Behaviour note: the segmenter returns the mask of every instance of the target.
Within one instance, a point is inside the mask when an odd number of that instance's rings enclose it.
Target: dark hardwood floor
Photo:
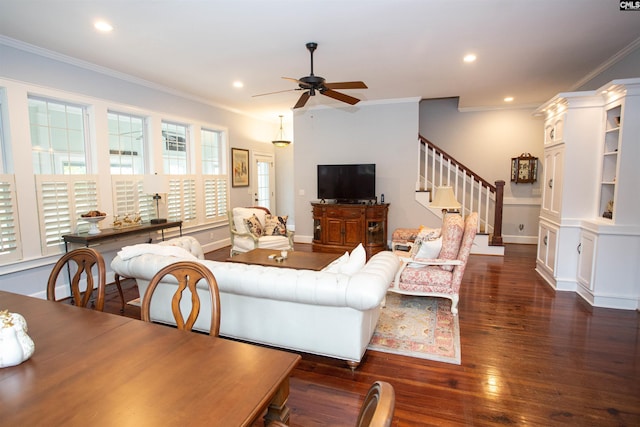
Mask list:
[[[535,273],[535,245],[507,245],[504,257],[472,255],[463,280],[459,310],[462,364],[454,365],[371,351],[367,352],[359,368],[354,373],[341,361],[306,354],[292,375],[289,403],[292,426],[351,426],[355,424],[360,404],[370,384],[378,379],[390,382],[396,390],[396,405],[393,426],[487,426],[491,425],[530,426],[570,425],[575,426],[640,426],[640,312],[592,308],[573,293],[555,292]],[[114,287],[109,285],[105,311],[119,314],[120,302]],[[134,281],[126,281],[125,287],[126,298],[132,299],[138,296]],[[228,248],[206,254],[208,259],[223,260],[229,255]],[[124,315],[139,318],[139,309],[128,305]],[[310,250],[310,245],[297,245],[296,250]]]

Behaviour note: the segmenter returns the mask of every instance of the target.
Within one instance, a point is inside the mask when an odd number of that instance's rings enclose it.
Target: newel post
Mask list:
[[[494,224],[494,231],[492,240],[491,245],[496,246],[503,246],[502,231],[503,203],[505,180],[499,180],[495,182],[496,192],[495,201]]]

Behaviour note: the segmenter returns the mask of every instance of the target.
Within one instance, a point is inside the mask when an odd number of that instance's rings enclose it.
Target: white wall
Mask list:
[[[414,189],[416,177],[416,160],[419,110],[418,99],[390,101],[386,104],[370,103],[360,103],[354,106],[306,109],[294,111],[295,142],[294,147],[294,179],[296,230],[296,241],[310,242],[312,238],[312,216],[310,202],[317,201],[317,164],[376,163],[376,191],[379,201],[381,193],[385,195],[385,202],[390,203],[389,216],[389,239],[391,231],[397,227],[404,227],[423,223],[424,209],[420,209],[414,199]]]
[[[540,159],[543,154],[543,120],[533,116],[533,109],[514,109],[459,112],[457,98],[446,99],[424,100],[420,103],[420,134],[452,156],[490,183],[500,180],[505,180],[505,204],[503,214],[503,238],[506,243],[536,243],[538,218],[540,206],[541,181],[543,174],[541,161],[539,162],[538,181],[533,184],[517,184],[510,182],[510,159],[524,153],[529,153]],[[523,230],[518,229],[520,224],[524,226]]]

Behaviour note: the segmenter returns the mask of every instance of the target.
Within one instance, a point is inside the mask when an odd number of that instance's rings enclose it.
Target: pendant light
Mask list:
[[[282,126],[283,115],[279,115],[280,119],[280,130],[279,139],[271,141],[277,147],[285,147],[287,146],[292,142],[284,139],[283,124]]]

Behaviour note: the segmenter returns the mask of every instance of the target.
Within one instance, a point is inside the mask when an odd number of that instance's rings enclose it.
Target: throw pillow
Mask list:
[[[442,237],[439,238],[432,240],[423,241],[421,242],[414,258],[415,259],[437,259],[441,251],[442,245]],[[409,267],[416,268],[426,267],[426,264],[413,263],[409,263]]]
[[[345,252],[342,256],[335,260],[322,270],[324,271],[334,273],[340,273],[341,271],[342,266],[346,264],[349,260],[349,253]]]
[[[356,273],[363,268],[366,262],[366,252],[363,247],[361,242],[357,247],[353,249],[349,256],[349,260],[345,264],[340,267],[340,272],[344,274],[351,275]]]
[[[412,258],[416,257],[421,247],[423,242],[428,241],[435,240],[441,236],[441,229],[439,228],[435,229],[422,226],[420,226],[420,229],[414,241],[410,254]],[[435,257],[430,258],[436,258]]]
[[[256,237],[259,238],[263,235],[263,227],[259,220],[254,213],[252,216],[243,220],[244,223],[249,232]]]
[[[461,216],[457,214],[447,214],[444,219],[442,230],[442,248],[437,258],[444,259],[453,260],[457,259],[461,244],[464,228],[464,222]],[[442,269],[449,271],[453,271],[453,266],[441,266]]]
[[[267,235],[286,236],[287,232],[286,221],[287,223],[288,216],[276,216],[267,214],[265,218],[265,225],[263,235]]]

